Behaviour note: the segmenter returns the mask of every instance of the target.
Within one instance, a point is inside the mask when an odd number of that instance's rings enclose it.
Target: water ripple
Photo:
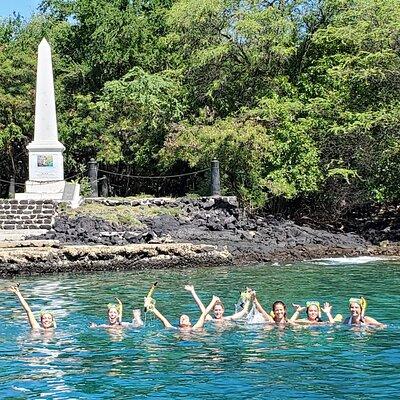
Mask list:
[[[134,271],[127,273],[100,273],[85,276],[70,274],[42,278],[32,277],[21,280],[21,289],[37,314],[43,308],[54,310],[58,324],[57,330],[53,334],[31,333],[27,326],[25,314],[12,294],[4,292],[0,310],[3,320],[0,328],[0,398],[103,399],[113,398],[202,399],[292,399],[297,398],[332,399],[396,398],[400,389],[399,367],[400,363],[400,320],[398,310],[400,299],[400,264],[394,261],[369,259],[367,263],[347,259],[343,261],[331,260],[324,266],[317,262],[277,266],[263,265],[241,268]],[[106,305],[117,296],[124,302],[125,319],[129,321],[131,309],[140,306],[147,288],[155,281],[160,281],[155,296],[158,308],[175,324],[183,311],[195,321],[199,312],[190,295],[182,289],[185,283],[193,283],[204,302],[209,301],[214,293],[224,300],[228,314],[233,312],[240,290],[247,285],[256,288],[260,300],[267,308],[274,300],[283,298],[288,304],[315,299],[332,302],[334,313],[347,314],[347,298],[363,295],[369,299],[368,314],[388,324],[386,329],[352,328],[344,325],[309,327],[305,326],[283,329],[263,324],[247,325],[242,322],[221,326],[209,323],[203,332],[189,333],[163,329],[158,321],[148,316],[145,328],[117,331],[88,328],[91,322],[103,323],[106,317]]]

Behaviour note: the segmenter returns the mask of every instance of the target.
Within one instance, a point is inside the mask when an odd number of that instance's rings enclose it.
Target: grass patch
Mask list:
[[[101,204],[91,203],[93,204],[85,204],[76,209],[68,209],[66,212],[67,215],[71,217],[77,217],[78,215],[82,215],[110,222],[138,227],[142,226],[141,222],[137,219],[134,213],[132,213],[132,207],[123,205],[112,206],[108,206]]]

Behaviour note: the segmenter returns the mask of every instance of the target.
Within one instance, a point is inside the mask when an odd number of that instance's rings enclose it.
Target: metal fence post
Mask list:
[[[219,161],[214,159],[211,163],[211,196],[220,196],[220,178],[219,165]]]
[[[98,166],[97,161],[93,158],[91,158],[89,162],[89,167],[88,172],[91,189],[91,197],[98,197]]]

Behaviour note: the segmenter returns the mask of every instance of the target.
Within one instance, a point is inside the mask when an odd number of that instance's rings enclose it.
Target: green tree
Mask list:
[[[24,28],[23,20],[18,16],[0,22],[0,29],[0,152],[0,161],[3,179],[8,180],[12,174],[20,179],[26,177],[27,165],[20,160],[25,160],[26,151],[25,147],[33,132],[33,99],[34,95],[33,84],[35,75],[34,70],[34,55],[29,49],[24,53],[20,52],[14,39]]]
[[[357,194],[363,200],[373,197],[380,200],[393,200],[398,197],[400,189],[396,177],[398,154],[399,111],[400,59],[399,54],[400,3],[396,1],[369,0],[365,1],[326,1],[326,7],[336,7],[336,12],[327,26],[317,30],[311,40],[305,67],[301,76],[300,91],[307,100],[306,109],[308,114],[315,122],[311,132],[320,149],[322,166],[329,177],[329,169],[352,171],[356,172],[351,185],[343,184],[348,191],[349,197],[353,195],[353,187],[357,190],[363,187],[364,195]]]
[[[299,194],[317,190],[321,175],[318,164],[319,160],[317,148],[307,134],[312,121],[297,117],[302,107],[301,103],[287,99],[262,98],[255,109],[243,109],[239,117],[219,120],[214,125],[183,125],[169,136],[162,154],[166,163],[180,159],[188,162],[191,167],[206,167],[212,158],[217,158],[221,163],[224,186],[240,195],[241,200],[254,206],[262,206],[269,197],[282,196],[292,198]]]
[[[195,115],[203,110],[211,117],[224,117],[244,106],[251,106],[256,104],[258,98],[283,90],[277,77],[283,76],[296,47],[295,27],[289,13],[293,6],[280,7],[280,2],[264,2],[229,0],[209,0],[201,2],[194,0],[180,0],[175,3],[168,14],[169,34],[167,38],[171,46],[176,46],[181,55],[181,64],[184,68],[185,80],[191,100],[191,112]]]

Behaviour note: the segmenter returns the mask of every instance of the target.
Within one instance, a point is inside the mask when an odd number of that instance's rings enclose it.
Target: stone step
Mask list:
[[[31,200],[25,199],[21,200],[15,199],[0,199],[0,204],[4,203],[5,204],[49,204],[54,205],[54,204],[53,200],[48,199],[42,200]]]
[[[14,224],[10,224],[2,226],[0,230],[9,230],[18,229],[25,230],[40,229],[44,229],[48,230],[51,229],[52,225],[50,224],[46,224],[42,223],[44,224],[34,224],[26,225]]]
[[[44,234],[49,230],[47,229],[13,229],[11,230],[0,230],[0,241],[19,241],[23,240],[27,237],[34,236],[38,236]]]
[[[48,216],[43,216],[42,218],[38,217],[39,218],[23,219],[12,218],[4,219],[0,220],[0,228],[2,225],[11,224],[22,224],[24,225],[34,223],[32,224],[45,223],[51,223],[52,221],[52,217],[49,218]]]

